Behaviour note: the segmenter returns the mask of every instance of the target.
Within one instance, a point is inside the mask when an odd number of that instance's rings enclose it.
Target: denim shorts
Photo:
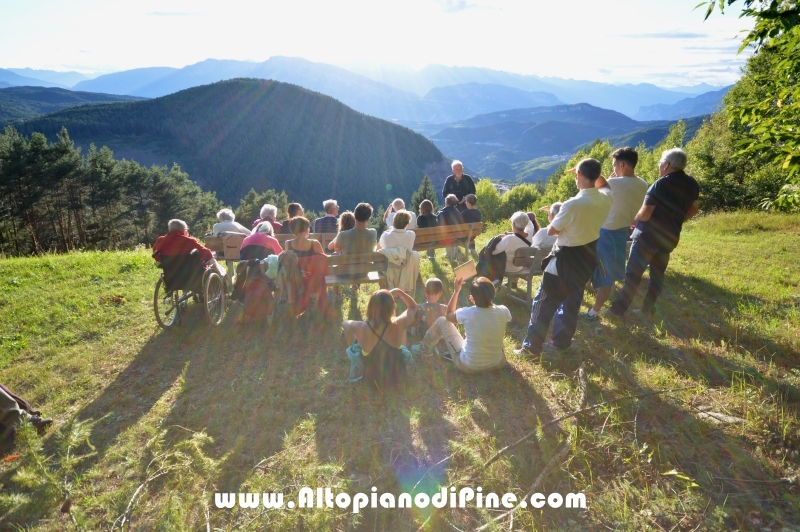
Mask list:
[[[626,249],[628,238],[628,228],[624,227],[620,229],[612,230],[600,229],[600,235],[597,244],[598,266],[595,271],[592,278],[592,282],[594,289],[598,288],[612,286],[615,281],[624,280],[625,276],[626,254]]]

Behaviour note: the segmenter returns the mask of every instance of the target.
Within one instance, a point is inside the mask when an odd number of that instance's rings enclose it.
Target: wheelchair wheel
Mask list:
[[[204,284],[204,296],[205,312],[209,323],[214,326],[218,325],[223,321],[226,309],[227,294],[224,281],[216,272],[211,272],[206,277]]]
[[[166,288],[163,278],[158,280],[155,289],[153,304],[156,319],[159,325],[163,328],[169,328],[180,322],[180,312],[179,295],[178,291],[168,292]]]

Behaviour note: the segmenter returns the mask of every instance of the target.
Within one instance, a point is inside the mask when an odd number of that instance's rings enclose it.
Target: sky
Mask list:
[[[616,83],[652,83],[666,87],[702,83],[724,86],[737,80],[747,55],[736,53],[744,31],[752,28],[752,20],[739,18],[738,4],[704,21],[705,8],[694,9],[700,0],[294,0],[288,1],[186,0],[0,0],[0,68],[31,68],[99,74],[142,67],[159,66],[180,67],[210,58],[262,61],[279,54],[363,70],[380,65],[416,69],[432,64],[482,67],[511,72]]]

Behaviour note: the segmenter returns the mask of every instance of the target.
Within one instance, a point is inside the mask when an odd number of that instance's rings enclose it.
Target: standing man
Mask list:
[[[314,233],[337,233],[337,219],[339,208],[337,201],[332,199],[330,199],[323,202],[323,208],[326,214],[322,217],[316,219],[314,226]]]
[[[600,230],[597,251],[599,263],[592,278],[592,282],[596,292],[596,300],[585,316],[589,321],[594,319],[610,296],[615,282],[625,280],[626,250],[630,226],[644,199],[648,186],[646,182],[635,175],[634,170],[638,161],[638,154],[632,147],[623,147],[611,153],[613,171],[607,182],[601,175],[595,186],[602,187],[606,182],[613,194],[613,203],[608,217]]]
[[[514,354],[541,356],[544,347],[566,350],[570,345],[577,326],[578,315],[586,284],[591,277],[597,263],[596,247],[600,229],[608,216],[613,200],[610,189],[607,185],[600,189],[595,186],[601,172],[601,165],[598,160],[589,158],[581,161],[575,169],[578,194],[565,202],[548,227],[548,235],[558,237],[552,252],[543,262],[545,268],[539,290],[533,301],[529,328],[520,350],[514,350]],[[556,314],[551,341],[545,346],[544,342],[550,322]],[[544,358],[553,358],[548,353]]]
[[[653,319],[654,305],[663,288],[665,271],[672,251],[677,247],[683,223],[698,213],[699,186],[695,179],[684,172],[687,162],[687,155],[681,148],[674,148],[663,152],[659,164],[659,179],[648,189],[642,205],[634,219],[636,226],[632,236],[633,242],[625,274],[625,283],[623,288],[609,310],[612,315],[622,316],[627,311],[638,291],[638,287],[646,267],[650,266],[650,278],[647,292],[642,305],[642,314],[649,319]]]
[[[451,164],[452,174],[446,178],[442,192],[442,197],[445,198],[451,194],[455,195],[458,201],[457,208],[459,211],[463,211],[467,208],[466,203],[466,195],[476,193],[476,188],[473,179],[468,175],[463,173],[463,165],[461,161],[457,160],[453,160]]]

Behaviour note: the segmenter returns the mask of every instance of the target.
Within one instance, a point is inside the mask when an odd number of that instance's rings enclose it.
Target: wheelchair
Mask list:
[[[224,319],[227,307],[227,293],[224,279],[216,272],[211,269],[203,270],[201,259],[196,249],[189,254],[170,256],[162,256],[159,266],[162,270],[161,275],[156,284],[153,302],[156,320],[162,328],[169,328],[180,324],[187,310],[189,299],[201,303],[208,323],[213,326],[219,326]]]

